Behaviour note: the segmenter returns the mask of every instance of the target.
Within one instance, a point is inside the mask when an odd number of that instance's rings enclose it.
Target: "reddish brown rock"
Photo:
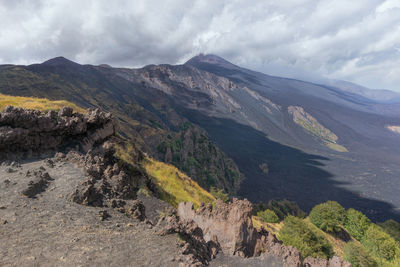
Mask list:
[[[201,207],[196,212],[194,209],[192,203],[180,203],[178,210],[178,214],[181,220],[192,220],[204,231],[204,239],[207,241],[211,240],[216,237],[224,253],[231,255],[235,254],[246,257],[253,256],[258,236],[257,232],[252,225],[250,214],[252,209],[252,205],[249,201],[234,199],[232,203],[226,204],[219,199],[213,210],[210,205]]]

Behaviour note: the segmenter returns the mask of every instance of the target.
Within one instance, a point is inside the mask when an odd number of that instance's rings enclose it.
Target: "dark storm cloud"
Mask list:
[[[170,0],[162,1],[140,0],[133,1],[73,0],[12,1],[0,0],[0,63],[17,63],[26,64],[43,61],[52,57],[62,55],[78,62],[95,64],[106,63],[116,66],[134,67],[154,63],[180,63],[201,52],[218,54],[237,64],[276,75],[310,79],[317,76],[349,80],[370,87],[400,90],[400,0],[360,0],[356,1],[340,0],[318,0],[264,1],[260,0],[240,1]]]

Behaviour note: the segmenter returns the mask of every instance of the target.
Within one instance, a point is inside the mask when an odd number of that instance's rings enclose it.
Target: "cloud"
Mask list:
[[[217,54],[239,65],[276,75],[307,79],[323,76],[328,78],[349,80],[373,88],[386,88],[400,91],[400,23],[400,0],[336,0],[307,0],[273,1],[251,0],[246,1],[230,0],[212,1],[198,0],[194,1],[176,0],[155,1],[151,0],[121,1],[89,0],[85,1],[71,0],[34,0],[14,1],[0,0],[0,63],[30,64],[61,55],[81,63],[99,64],[106,63],[115,66],[138,67],[148,64],[169,63],[173,64],[180,63],[201,52]]]

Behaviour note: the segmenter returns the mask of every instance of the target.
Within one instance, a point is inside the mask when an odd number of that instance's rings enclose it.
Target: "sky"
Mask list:
[[[57,56],[62,56],[82,64],[107,64],[118,67],[139,67],[149,64],[180,64],[200,53],[216,54],[238,65],[273,75],[310,80],[325,78],[351,81],[367,87],[400,91],[400,0],[242,0],[191,0],[136,0],[130,1],[106,0],[0,0],[0,64],[28,64],[41,62]]]

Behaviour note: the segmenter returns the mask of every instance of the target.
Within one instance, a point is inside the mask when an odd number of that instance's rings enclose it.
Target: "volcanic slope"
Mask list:
[[[316,204],[329,199],[338,201],[346,207],[355,207],[377,220],[397,216],[394,209],[400,206],[400,197],[396,191],[400,184],[398,177],[400,170],[398,166],[400,150],[396,145],[400,139],[400,135],[386,127],[400,125],[400,120],[389,112],[382,112],[382,104],[359,95],[346,93],[338,88],[314,84],[301,81],[270,76],[238,67],[216,56],[200,55],[181,65],[152,65],[137,69],[125,69],[102,66],[81,65],[62,58],[56,58],[43,63],[27,66],[17,66],[5,65],[0,67],[0,92],[14,95],[46,97],[52,99],[65,99],[84,107],[97,106],[114,113],[120,120],[122,135],[131,137],[148,152],[160,159],[172,163],[197,179],[200,185],[208,189],[213,186],[247,197],[253,201],[267,201],[273,198],[288,198],[298,202],[306,211]],[[208,161],[206,155],[213,155]]]

